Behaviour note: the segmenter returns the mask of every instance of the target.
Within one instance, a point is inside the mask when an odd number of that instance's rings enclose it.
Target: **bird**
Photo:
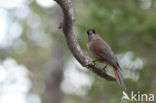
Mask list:
[[[122,75],[120,71],[120,68],[117,58],[111,48],[100,36],[96,31],[94,28],[91,28],[87,30],[88,38],[87,46],[88,48],[91,53],[91,55],[96,59],[92,62],[96,62],[97,61],[103,64],[107,64],[106,65],[104,68],[105,69],[107,65],[110,66],[113,70],[116,77],[116,79],[118,83],[121,87],[125,89],[126,87],[126,86],[123,79]]]

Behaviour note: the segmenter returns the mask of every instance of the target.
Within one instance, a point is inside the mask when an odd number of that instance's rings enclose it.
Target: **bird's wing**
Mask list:
[[[107,64],[112,67],[112,68],[114,72],[118,83],[124,88],[126,88],[125,84],[123,80],[122,75],[120,72],[118,63],[116,58],[112,50],[110,49],[104,44],[100,42],[97,42],[98,43],[97,45],[95,41],[94,43],[93,45],[93,49],[96,54],[97,56],[98,54],[98,58],[99,57],[101,61],[106,61],[106,65]]]
[[[110,47],[106,42],[102,41],[103,42],[98,42],[98,40],[93,43],[93,48],[95,52],[96,52],[99,57],[100,55],[101,61],[103,59],[115,66],[118,66],[119,68],[118,63],[116,57]]]

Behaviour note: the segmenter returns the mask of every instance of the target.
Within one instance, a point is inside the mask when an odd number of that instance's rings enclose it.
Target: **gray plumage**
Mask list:
[[[87,31],[88,37],[88,41],[87,45],[91,53],[96,60],[96,61],[100,61],[99,62],[107,64],[112,67],[118,82],[123,88],[127,88],[126,87],[122,78],[122,76],[119,69],[120,67],[116,57],[110,46],[101,38],[95,30],[96,29],[90,29]]]

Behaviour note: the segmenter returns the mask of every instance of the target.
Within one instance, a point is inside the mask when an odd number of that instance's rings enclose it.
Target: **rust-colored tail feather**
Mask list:
[[[113,65],[112,67],[116,77],[117,81],[122,88],[126,88],[125,84],[123,80],[122,74],[121,74],[119,69],[114,67]]]

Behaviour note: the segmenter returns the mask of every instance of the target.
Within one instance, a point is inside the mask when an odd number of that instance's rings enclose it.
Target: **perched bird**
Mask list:
[[[109,65],[113,70],[115,74],[117,82],[118,82],[121,87],[126,88],[125,84],[122,77],[122,74],[121,74],[119,69],[120,67],[116,57],[113,52],[111,48],[99,35],[96,31],[96,30],[92,28],[88,30],[87,31],[88,37],[88,41],[87,45],[89,49],[89,50],[94,58],[95,58],[95,61],[100,61],[98,62],[103,63]]]

